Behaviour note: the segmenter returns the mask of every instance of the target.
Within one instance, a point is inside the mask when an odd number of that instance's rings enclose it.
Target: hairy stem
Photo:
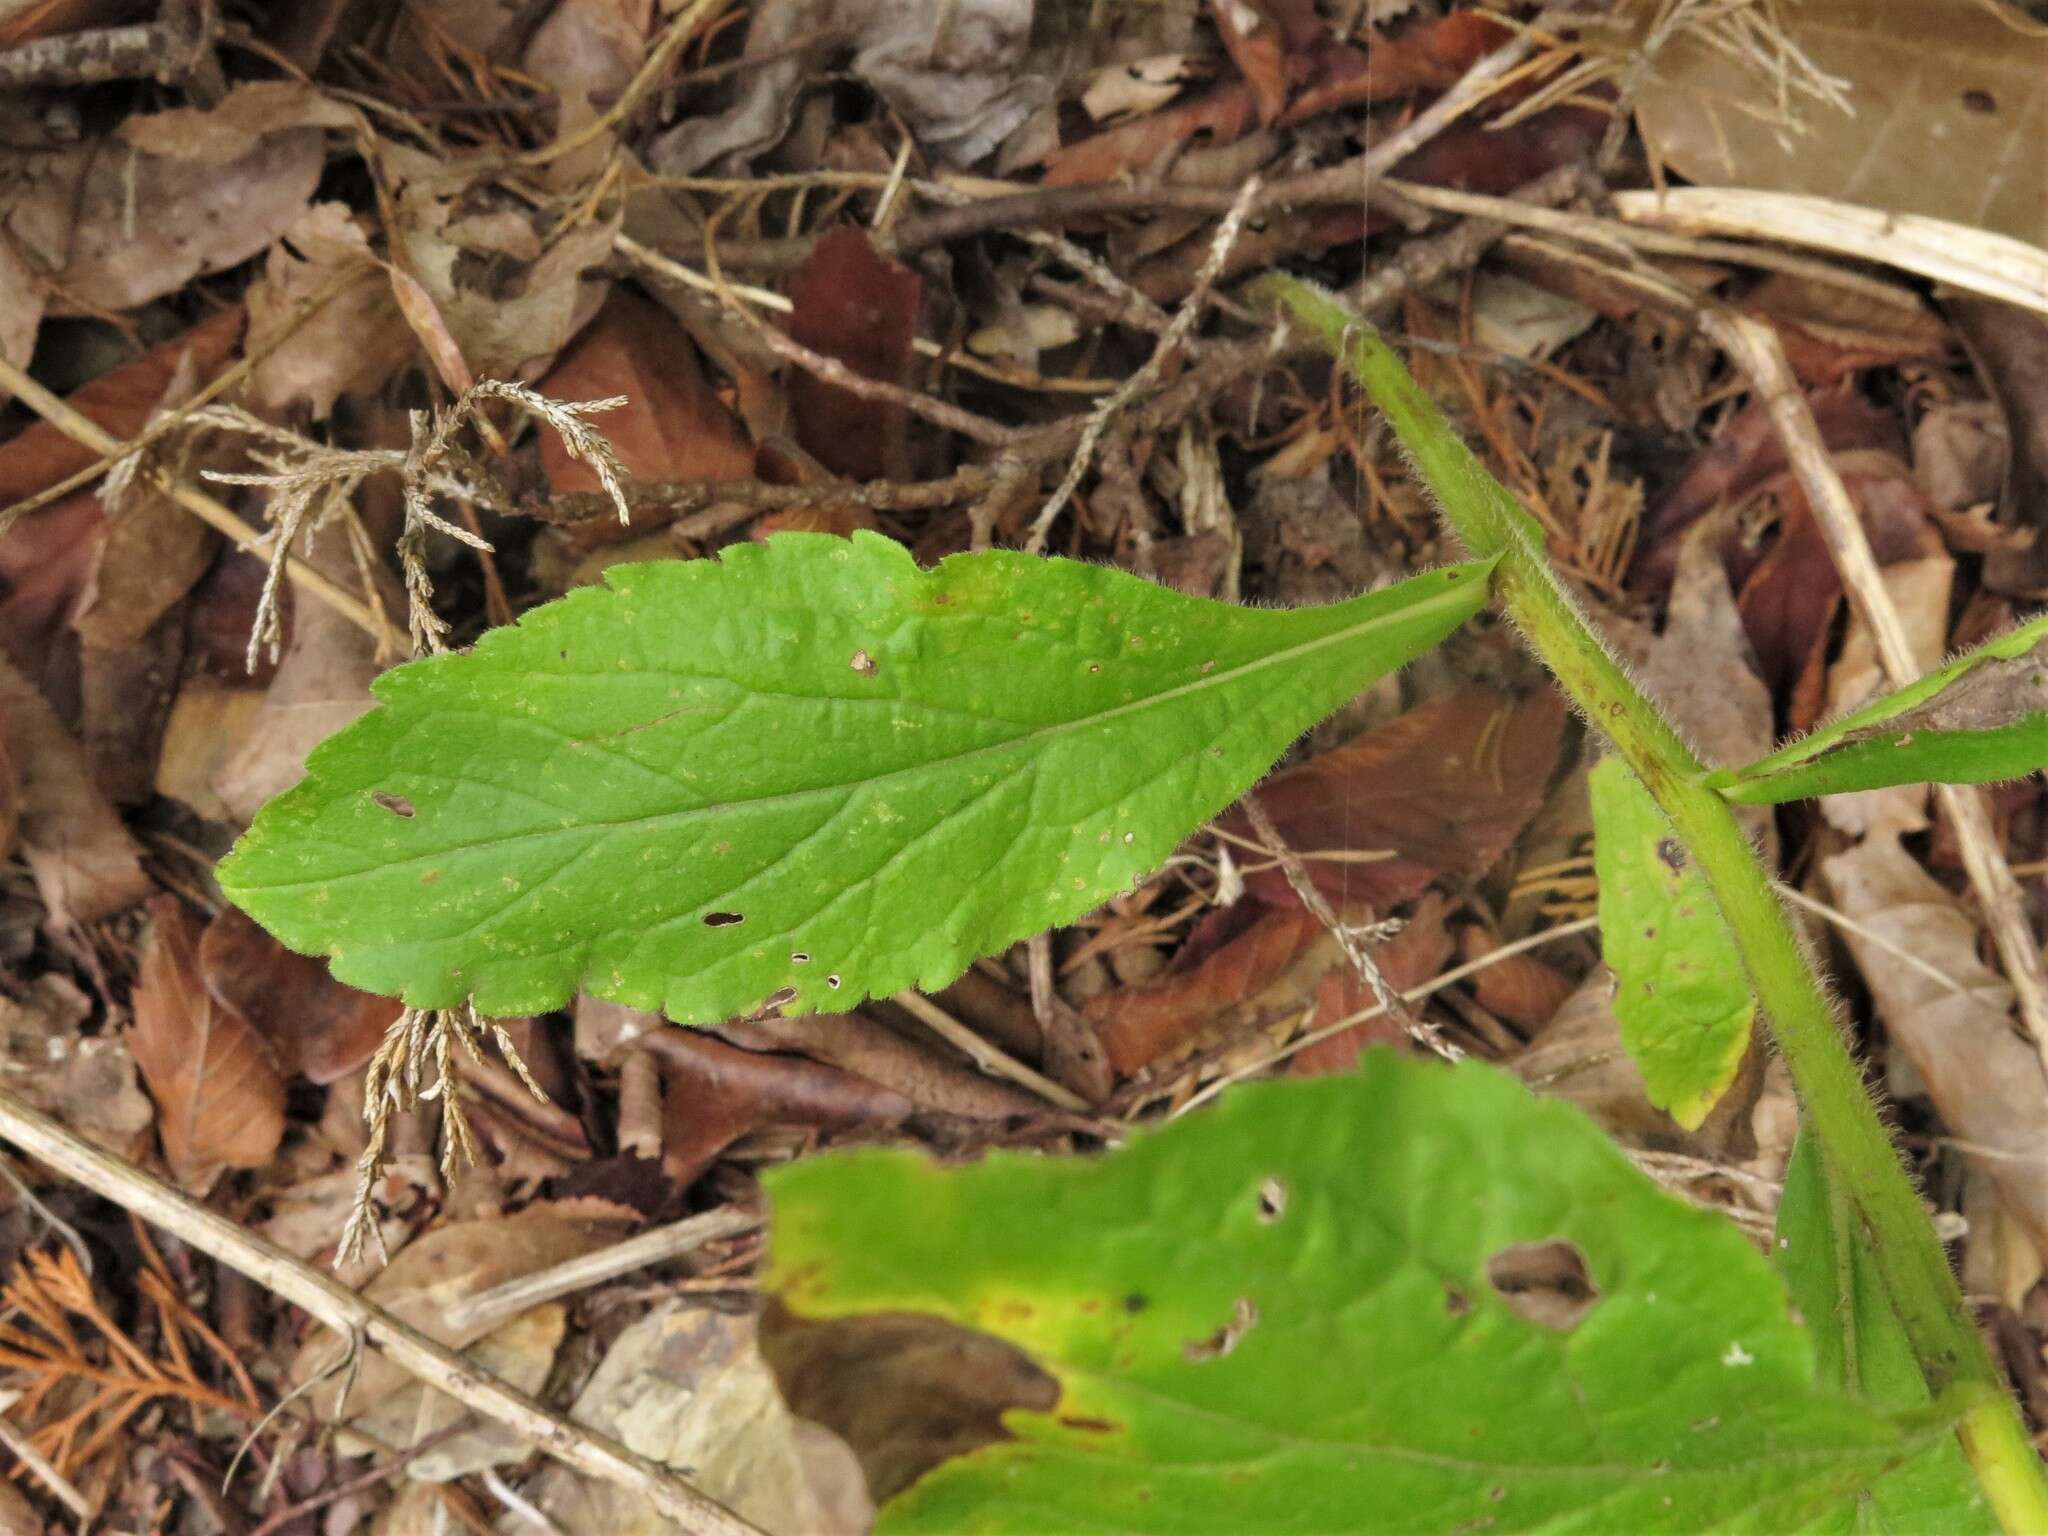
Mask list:
[[[1499,557],[1493,578],[1498,603],[1585,716],[1606,734],[1664,811],[1710,885],[1732,932],[1830,1173],[1851,1198],[1883,1279],[1933,1393],[1960,1382],[1988,1386],[1993,1394],[1967,1412],[1957,1432],[2007,1530],[2048,1530],[2048,1485],[2010,1397],[1976,1327],[1938,1239],[1833,1017],[1826,993],[1754,849],[1722,796],[1701,784],[1704,767],[1601,643],[1546,556],[1541,528],[1482,466],[1377,332],[1327,295],[1306,284],[1273,275],[1252,287],[1329,347],[1387,415],[1454,530],[1477,557]]]

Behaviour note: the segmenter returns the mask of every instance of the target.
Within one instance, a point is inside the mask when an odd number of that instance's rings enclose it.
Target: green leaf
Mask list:
[[[1788,1168],[1777,1221],[1776,1264],[1796,1306],[1806,1319],[1815,1347],[1818,1381],[1861,1397],[1880,1410],[1914,1410],[1931,1401],[1909,1341],[1886,1294],[1861,1225],[1845,1192],[1830,1179],[1813,1139],[1802,1132]],[[1942,1437],[1807,1530],[1806,1536],[1877,1536],[1939,1530],[1946,1536],[1993,1536],[2000,1528],[1955,1438]]]
[[[1485,601],[1485,566],[1445,568],[1343,604],[1286,612],[1201,602],[1112,569],[1004,552],[957,556],[926,572],[887,538],[788,534],[726,550],[720,559],[631,565],[484,638],[471,653],[416,661],[377,680],[377,708],[313,752],[304,781],[268,805],[218,872],[228,897],[294,949],[328,954],[340,979],[420,1005],[519,1015],[563,1005],[577,989],[694,1023],[777,1004],[805,1011],[845,1010],[867,996],[950,983],[974,957],[1076,916],[1158,867],[1185,835],[1240,794],[1303,731],[1354,693],[1437,642]]]
[[[2048,616],[2044,615],[1746,767],[1717,771],[1703,782],[1737,803],[1774,804],[1815,796],[1914,783],[1984,783],[2020,777],[2048,766]]]
[[[805,1160],[767,1175],[775,1216],[767,1280],[798,1313],[830,1317],[870,1311],[933,1313],[1012,1341],[1057,1377],[1063,1394],[1052,1412],[1008,1415],[1014,1438],[942,1465],[884,1509],[882,1533],[1243,1532],[1781,1532],[1818,1516],[1941,1433],[1936,1414],[1896,1420],[1815,1384],[1812,1346],[1767,1263],[1728,1222],[1659,1191],[1574,1107],[1536,1098],[1505,1072],[1473,1063],[1450,1069],[1376,1050],[1354,1075],[1236,1089],[1222,1105],[1090,1162],[998,1153],[971,1167],[942,1168],[907,1150],[874,1150]],[[1537,1253],[1582,1262],[1583,1285],[1524,1289]]]
[[[1603,953],[1616,979],[1614,1007],[1623,1043],[1641,1071],[1648,1097],[1687,1130],[1698,1127],[1733,1079],[1749,1042],[1756,1004],[1740,954],[1704,877],[1647,790],[1623,761],[1608,757],[1590,773]]]

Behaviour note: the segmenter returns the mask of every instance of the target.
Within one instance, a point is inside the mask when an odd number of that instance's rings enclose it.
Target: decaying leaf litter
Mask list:
[[[541,6],[89,4],[0,15],[0,108],[19,153],[0,172],[1,511],[5,1026],[10,1088],[90,1144],[179,1185],[275,1254],[261,1262],[166,1234],[125,1185],[83,1187],[25,1161],[5,1227],[16,1336],[2,1340],[22,1529],[177,1519],[192,1529],[433,1531],[544,1517],[564,1529],[666,1529],[692,1509],[676,1476],[767,1530],[849,1530],[940,1458],[986,1439],[1004,1403],[1044,1405],[1045,1379],[920,1333],[759,1313],[759,1169],[849,1142],[1086,1152],[1261,1075],[1351,1073],[1367,1044],[1419,1049],[1380,993],[1400,990],[1414,1028],[1581,1105],[1673,1188],[1768,1231],[1792,1143],[1790,1092],[1763,1051],[1727,1035],[1713,1102],[1680,1108],[1623,1053],[1631,961],[1587,934],[1616,877],[1593,861],[1595,754],[1506,634],[1481,628],[1340,708],[1263,788],[1122,894],[923,995],[690,1031],[591,995],[541,1017],[480,1020],[402,1115],[365,1087],[398,1005],[345,987],[222,903],[211,872],[239,829],[406,654],[455,647],[625,563],[706,554],[785,530],[888,536],[926,565],[963,548],[1026,546],[1124,568],[1184,593],[1286,607],[1345,598],[1456,558],[1383,426],[1306,346],[1245,305],[1236,280],[1276,264],[1336,286],[1404,339],[1414,368],[1534,515],[1593,612],[1712,761],[1741,764],[2009,625],[2048,598],[2036,513],[2048,474],[2048,203],[2024,164],[2041,131],[2042,17],[1995,0],[1854,4],[1032,6],[573,1]],[[1946,794],[1880,788],[1754,818],[1841,979],[1862,1044],[1905,1108],[1907,1142],[2030,1403],[2044,1401],[2041,1186],[2045,814],[2038,777]],[[372,1304],[546,1404],[574,1448],[555,1464],[500,1397],[429,1392],[402,1345],[352,1371],[290,1267],[330,1265],[352,1218],[365,1246],[340,1271]],[[1741,343],[1761,329],[1818,427],[1804,442],[1773,421],[1774,381]],[[1845,562],[1831,483],[1865,552]],[[1918,39],[1914,93],[1889,88]],[[355,1164],[380,1149],[367,1207]]]

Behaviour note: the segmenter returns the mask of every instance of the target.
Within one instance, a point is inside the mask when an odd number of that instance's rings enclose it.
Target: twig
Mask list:
[[[11,1389],[0,1393],[0,1444],[15,1456],[61,1502],[83,1522],[90,1520],[93,1512],[91,1504],[71,1481],[64,1476],[4,1414],[25,1394]]]
[[[1257,176],[1246,181],[1217,230],[1190,291],[1145,363],[1089,412],[1067,472],[1032,524],[1025,548],[1033,553],[1043,553],[1053,522],[1078,489],[1101,438],[1113,417],[1154,381],[1193,328],[1250,212],[1260,186]]]
[[[1441,1031],[1410,1011],[1365,947],[1358,932],[1338,916],[1311,877],[1302,857],[1289,845],[1254,792],[1246,792],[1240,801],[1257,835],[1280,866],[1291,889],[1313,916],[1334,936],[1352,966],[1374,996],[1381,1011],[1392,1017],[1412,1039],[1450,1062],[1462,1059],[1464,1052],[1443,1037]]]
[[[72,31],[36,38],[0,52],[0,90],[16,90],[30,87],[88,85],[123,79],[152,79],[167,85],[176,83],[208,61],[218,30],[218,15],[212,6],[168,6],[162,19],[148,23]]]
[[[1092,1106],[1068,1089],[1012,1057],[985,1038],[966,1027],[920,993],[906,989],[892,995],[891,1000],[966,1055],[990,1075],[1008,1079],[1058,1107],[1078,1115],[1092,1116]]]
[[[34,412],[76,442],[108,458],[121,458],[128,450],[122,442],[35,381],[5,358],[0,356],[0,383]],[[239,550],[267,556],[271,537],[257,532],[217,500],[147,462],[141,471],[161,492],[226,536]],[[395,646],[395,639],[371,609],[296,557],[286,555],[282,567],[295,586],[323,602],[375,638],[380,647]]]
[[[555,1266],[520,1277],[453,1303],[443,1314],[448,1327],[460,1333],[479,1334],[548,1301],[615,1279],[632,1271],[681,1256],[714,1241],[758,1228],[764,1220],[760,1214],[729,1206],[674,1222]]]
[[[982,465],[965,465],[946,478],[930,481],[824,482],[799,486],[785,486],[750,480],[725,481],[629,482],[625,489],[627,504],[634,509],[655,508],[682,514],[696,513],[712,507],[738,507],[750,514],[849,502],[875,511],[922,511],[951,507],[985,493],[995,481],[995,473]],[[549,524],[567,525],[616,514],[615,505],[604,492],[576,492],[557,496],[545,503],[522,510]]]
[[[623,1487],[693,1532],[713,1536],[763,1536],[755,1526],[683,1481],[672,1471],[556,1413],[327,1276],[148,1175],[89,1144],[12,1093],[0,1089],[0,1136],[60,1173],[252,1279],[346,1338],[372,1342],[397,1366],[478,1413],[531,1440],[539,1449],[588,1475]]]
[[[1730,311],[1711,309],[1702,312],[1700,325],[1731,357],[1760,397],[1825,539],[1852,606],[1870,630],[1883,671],[1896,688],[1923,674],[1847,488],[1827,451],[1808,402],[1795,381],[1778,336],[1769,325]],[[1964,866],[2015,993],[2022,1022],[2048,1072],[2048,977],[2026,913],[2024,896],[2007,863],[1984,802],[1984,790],[1970,785],[1936,785],[1933,792],[1954,829]]]

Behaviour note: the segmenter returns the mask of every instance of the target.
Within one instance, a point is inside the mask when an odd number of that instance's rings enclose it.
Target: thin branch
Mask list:
[[[0,1136],[72,1180],[232,1268],[301,1309],[346,1339],[366,1339],[402,1370],[533,1442],[539,1449],[586,1474],[620,1486],[700,1536],[763,1536],[755,1526],[682,1480],[672,1470],[558,1414],[324,1274],[155,1179],[86,1142],[9,1091],[0,1088]]]

